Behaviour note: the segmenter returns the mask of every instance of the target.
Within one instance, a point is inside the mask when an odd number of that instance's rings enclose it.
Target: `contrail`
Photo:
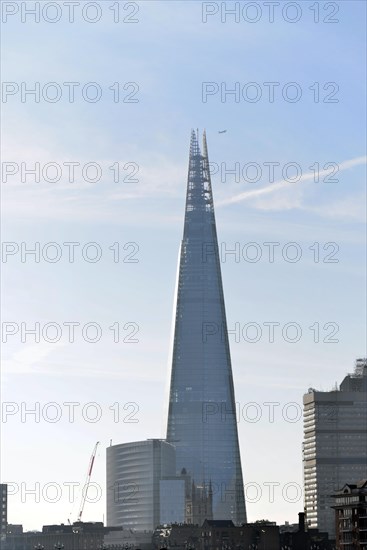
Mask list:
[[[302,175],[299,180],[293,183],[283,179],[276,182],[266,187],[241,193],[230,198],[220,201],[217,206],[225,205],[239,202],[273,192],[288,187],[292,185],[296,185],[308,180],[313,180],[316,172],[310,172]],[[367,156],[364,156],[344,161],[338,165],[338,172],[350,168],[367,163]],[[319,176],[325,176],[331,173],[334,168],[332,167],[325,170],[320,170]]]

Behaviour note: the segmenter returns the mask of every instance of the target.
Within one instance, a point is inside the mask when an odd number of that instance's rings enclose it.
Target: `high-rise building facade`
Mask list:
[[[166,477],[175,475],[175,450],[172,444],[156,439],[134,442],[111,446],[107,448],[106,468],[107,472],[107,526],[121,526],[128,529],[135,529],[139,531],[152,531],[160,524],[160,480]]]
[[[305,508],[309,527],[328,532],[331,537],[335,537],[335,522],[334,511],[331,507],[334,503],[331,495],[351,480],[367,479],[367,359],[359,359],[356,363],[355,372],[345,377],[338,390],[327,392],[320,392],[312,389],[303,397],[304,409],[304,464]]]
[[[0,515],[1,513],[0,520],[0,540],[3,541],[6,539],[7,527],[7,484],[0,484]]]
[[[213,497],[212,508],[214,519],[232,520],[236,525],[246,521],[246,512],[235,408],[235,398],[222,283],[206,138],[204,132],[202,152],[200,149],[196,133],[192,132],[191,140],[183,240],[181,244],[178,280],[167,434],[167,440],[176,447],[176,473],[185,468],[195,484],[207,487],[211,484]]]

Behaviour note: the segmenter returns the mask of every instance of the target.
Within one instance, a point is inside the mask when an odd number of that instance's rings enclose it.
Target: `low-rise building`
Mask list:
[[[336,531],[336,542],[338,550],[367,550],[367,478],[355,484],[347,484],[339,491],[334,494],[335,503],[333,507],[335,511]]]
[[[238,550],[259,549],[280,550],[279,528],[275,523],[267,522],[261,522],[239,526],[235,526],[232,520],[205,520],[201,526],[189,524],[175,524],[168,526],[162,526],[154,532],[153,543],[155,549],[168,548],[173,548],[176,550]]]
[[[335,541],[330,539],[327,532],[321,532],[317,529],[311,528],[307,525],[305,518],[305,512],[298,513],[299,519],[298,524],[292,524],[280,525],[280,544],[282,549],[287,550],[335,550]]]
[[[84,550],[101,550],[104,543],[104,537],[112,530],[119,530],[119,528],[106,528],[102,522],[76,522],[72,525],[61,524],[59,525],[47,525],[43,527],[41,532],[20,532],[16,528],[13,533],[8,533],[5,545],[4,550]]]

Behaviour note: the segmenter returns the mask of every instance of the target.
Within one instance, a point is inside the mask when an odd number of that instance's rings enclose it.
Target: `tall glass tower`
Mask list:
[[[201,153],[197,134],[193,131],[191,137],[184,231],[180,254],[169,408],[167,434],[167,440],[176,447],[176,468],[179,473],[184,467],[197,485],[213,489],[213,519],[231,519],[236,525],[246,521],[246,514],[242,473],[237,429],[234,390],[224,302],[214,209],[205,131],[203,137],[203,149]]]

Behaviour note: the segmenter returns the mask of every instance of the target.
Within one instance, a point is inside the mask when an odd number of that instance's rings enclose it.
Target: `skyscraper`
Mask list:
[[[191,138],[186,203],[183,239],[181,245],[178,281],[167,433],[167,441],[176,446],[176,469],[178,473],[184,467],[195,483],[208,488],[211,483],[213,494],[213,518],[233,520],[236,525],[246,521],[245,502],[235,409],[234,389],[224,301],[208,155],[205,132],[203,138],[203,152],[199,148],[198,137],[193,130]]]
[[[356,363],[355,372],[346,376],[338,389],[328,392],[321,392],[311,389],[304,396],[304,466],[305,506],[308,525],[313,528],[328,532],[330,536],[335,536],[335,519],[334,510],[330,507],[335,503],[331,495],[345,484],[367,478],[367,359],[359,359]]]
[[[3,541],[2,542],[6,540],[7,524],[7,484],[0,484],[0,541]]]

